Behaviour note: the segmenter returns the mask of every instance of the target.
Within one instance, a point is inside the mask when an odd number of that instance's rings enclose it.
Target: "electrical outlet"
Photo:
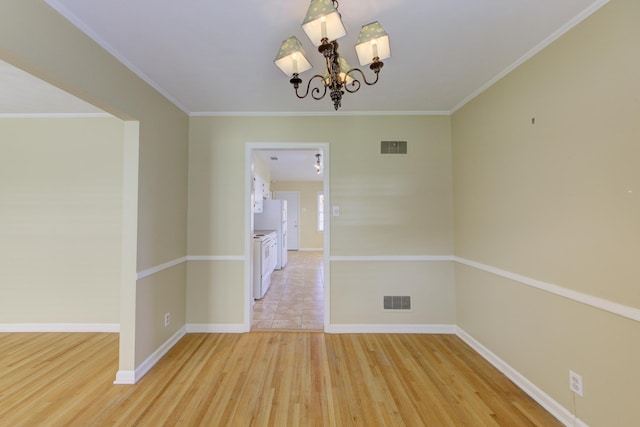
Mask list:
[[[569,386],[571,391],[579,395],[579,396],[583,396],[583,384],[582,377],[574,372],[570,370],[569,373]]]
[[[164,325],[165,327],[169,326],[170,322],[170,312],[166,312],[164,316]]]

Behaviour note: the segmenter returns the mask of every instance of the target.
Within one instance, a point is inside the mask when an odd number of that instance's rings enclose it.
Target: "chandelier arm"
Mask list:
[[[349,76],[353,78],[353,79],[350,83],[346,83],[346,78],[345,80],[344,89],[349,93],[353,93],[357,92],[360,88],[361,86],[361,82],[357,79],[352,76]],[[355,69],[353,69],[346,73],[347,75],[352,71]],[[361,71],[357,69],[356,69],[354,70]],[[366,84],[366,79],[365,82]]]
[[[358,68],[351,68],[345,75],[345,80],[346,82],[346,77],[350,77],[354,80],[349,84],[345,86],[345,90],[350,93],[354,93],[358,91],[361,85],[360,80],[355,78],[352,74],[356,72],[359,73],[361,77],[365,84],[370,86],[374,85],[378,82],[379,76],[379,68],[375,73],[375,80],[371,81],[367,80],[366,76],[363,71]]]
[[[322,75],[316,74],[309,79],[306,90],[302,96],[299,92],[299,85],[294,84],[295,93],[298,98],[302,99],[306,98],[311,91],[311,97],[317,100],[323,99],[327,92],[327,87],[324,83],[324,79]],[[322,81],[322,85],[311,87],[312,82],[317,78],[318,78]],[[298,82],[301,83],[301,80]]]

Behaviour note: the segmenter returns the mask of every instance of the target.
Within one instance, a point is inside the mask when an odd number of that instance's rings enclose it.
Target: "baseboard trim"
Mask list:
[[[421,334],[456,334],[456,325],[438,324],[377,324],[330,324],[325,330],[326,333],[346,334],[349,333],[398,333]]]
[[[124,370],[116,372],[116,378],[113,384],[135,384],[174,346],[186,333],[186,328],[182,327],[173,335],[167,340],[143,362],[133,371]]]
[[[103,333],[120,333],[120,325],[117,323],[36,323],[0,323],[0,332],[5,333],[16,333],[20,332],[27,333],[35,333],[40,332],[44,333],[59,332],[80,332]]]
[[[135,384],[136,382],[135,375],[135,371],[131,370],[121,370],[116,373],[116,378],[113,384]]]
[[[189,333],[242,333],[249,332],[248,328],[243,324],[186,324],[186,332]]]
[[[455,257],[451,255],[403,255],[399,256],[387,255],[381,256],[330,256],[330,262],[371,262],[394,261],[404,262],[419,261],[433,262],[450,261],[455,261]]]
[[[322,252],[325,250],[321,247],[319,248],[299,248],[298,251],[303,252]]]
[[[456,326],[456,335],[461,339],[513,382],[533,399],[560,421],[567,426],[588,427],[588,425],[582,421],[538,387],[499,357],[462,329]]]

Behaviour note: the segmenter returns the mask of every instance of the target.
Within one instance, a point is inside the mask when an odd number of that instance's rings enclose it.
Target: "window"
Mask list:
[[[324,231],[324,194],[322,193],[318,193],[317,200],[317,230],[320,232]]]

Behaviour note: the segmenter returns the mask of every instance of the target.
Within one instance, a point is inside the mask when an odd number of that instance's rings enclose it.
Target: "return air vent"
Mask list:
[[[381,154],[407,154],[407,141],[381,141]]]
[[[384,296],[383,300],[384,310],[411,310],[411,296]]]

